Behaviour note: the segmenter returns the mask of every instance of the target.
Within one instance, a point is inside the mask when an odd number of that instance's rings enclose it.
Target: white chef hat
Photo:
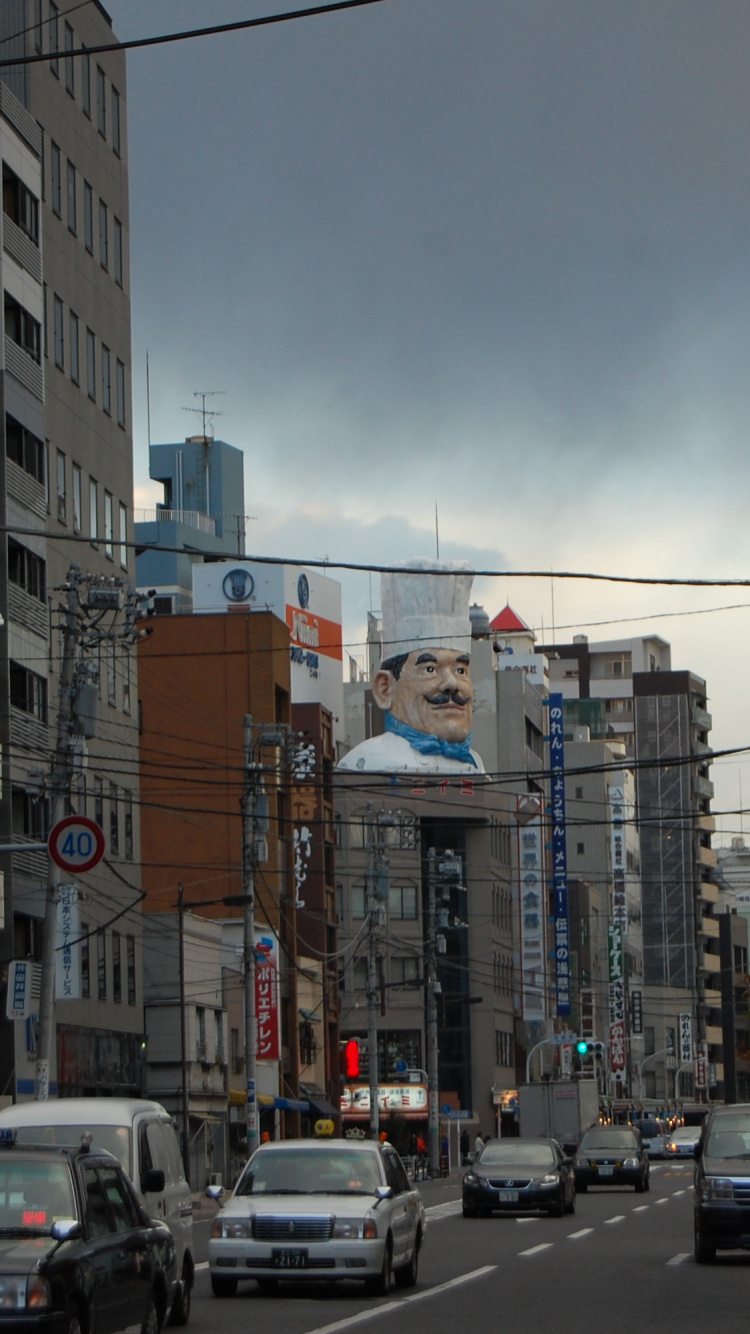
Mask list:
[[[382,639],[382,661],[423,648],[444,648],[469,653],[471,648],[470,596],[474,575],[468,562],[444,562],[419,559],[409,562],[396,572],[382,573],[381,579]]]

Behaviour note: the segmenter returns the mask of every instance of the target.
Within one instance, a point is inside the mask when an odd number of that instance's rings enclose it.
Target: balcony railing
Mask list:
[[[134,523],[167,522],[178,523],[204,533],[211,536],[215,536],[215,519],[198,511],[191,511],[158,507],[152,510],[138,509],[134,511]]]

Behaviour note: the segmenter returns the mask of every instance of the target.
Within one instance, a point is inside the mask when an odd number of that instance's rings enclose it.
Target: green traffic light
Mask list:
[[[579,1041],[577,1044],[576,1049],[579,1054],[583,1055],[587,1054],[588,1048],[588,1043],[585,1041]]]

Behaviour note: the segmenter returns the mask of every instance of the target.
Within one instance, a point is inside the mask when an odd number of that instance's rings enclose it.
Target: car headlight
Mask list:
[[[471,1185],[478,1184],[480,1179],[475,1173],[470,1171],[465,1174],[463,1180],[466,1184]]]
[[[374,1220],[369,1219],[363,1220],[359,1219],[335,1218],[331,1235],[334,1238],[358,1239],[363,1238],[373,1238],[377,1236],[377,1230]]]
[[[31,1274],[3,1275],[0,1279],[0,1310],[17,1310],[30,1309],[39,1310],[50,1307],[51,1295],[49,1283],[35,1270]]]
[[[248,1238],[252,1236],[252,1218],[223,1217],[220,1213],[214,1220],[211,1232],[212,1238]]]
[[[734,1196],[732,1181],[728,1178],[718,1177],[706,1177],[701,1184],[701,1196],[703,1200],[732,1200]]]
[[[554,1186],[558,1184],[558,1177],[553,1174],[546,1174],[541,1180],[540,1184],[543,1186]]]
[[[29,1275],[27,1289],[27,1308],[35,1310],[41,1310],[51,1307],[51,1290],[48,1280],[35,1272]]]
[[[630,1157],[626,1159],[625,1158],[623,1166],[627,1169],[633,1169],[639,1167],[639,1160],[634,1157]]]

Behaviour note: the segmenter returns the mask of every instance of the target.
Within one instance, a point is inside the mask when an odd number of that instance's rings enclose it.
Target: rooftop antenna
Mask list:
[[[438,505],[436,500],[435,507],[435,527],[436,549],[436,559],[440,560],[439,539],[438,512]]]
[[[202,418],[202,433],[204,440],[209,438],[207,431],[211,431],[210,439],[213,439],[213,418],[224,414],[217,409],[206,409],[206,399],[213,396],[223,395],[226,391],[194,391],[194,397],[201,399],[201,407],[188,408],[183,407],[184,411],[192,412]]]
[[[146,379],[147,433],[148,445],[149,451],[151,446],[151,418],[150,395],[150,383],[149,360],[148,348],[146,351]]]

